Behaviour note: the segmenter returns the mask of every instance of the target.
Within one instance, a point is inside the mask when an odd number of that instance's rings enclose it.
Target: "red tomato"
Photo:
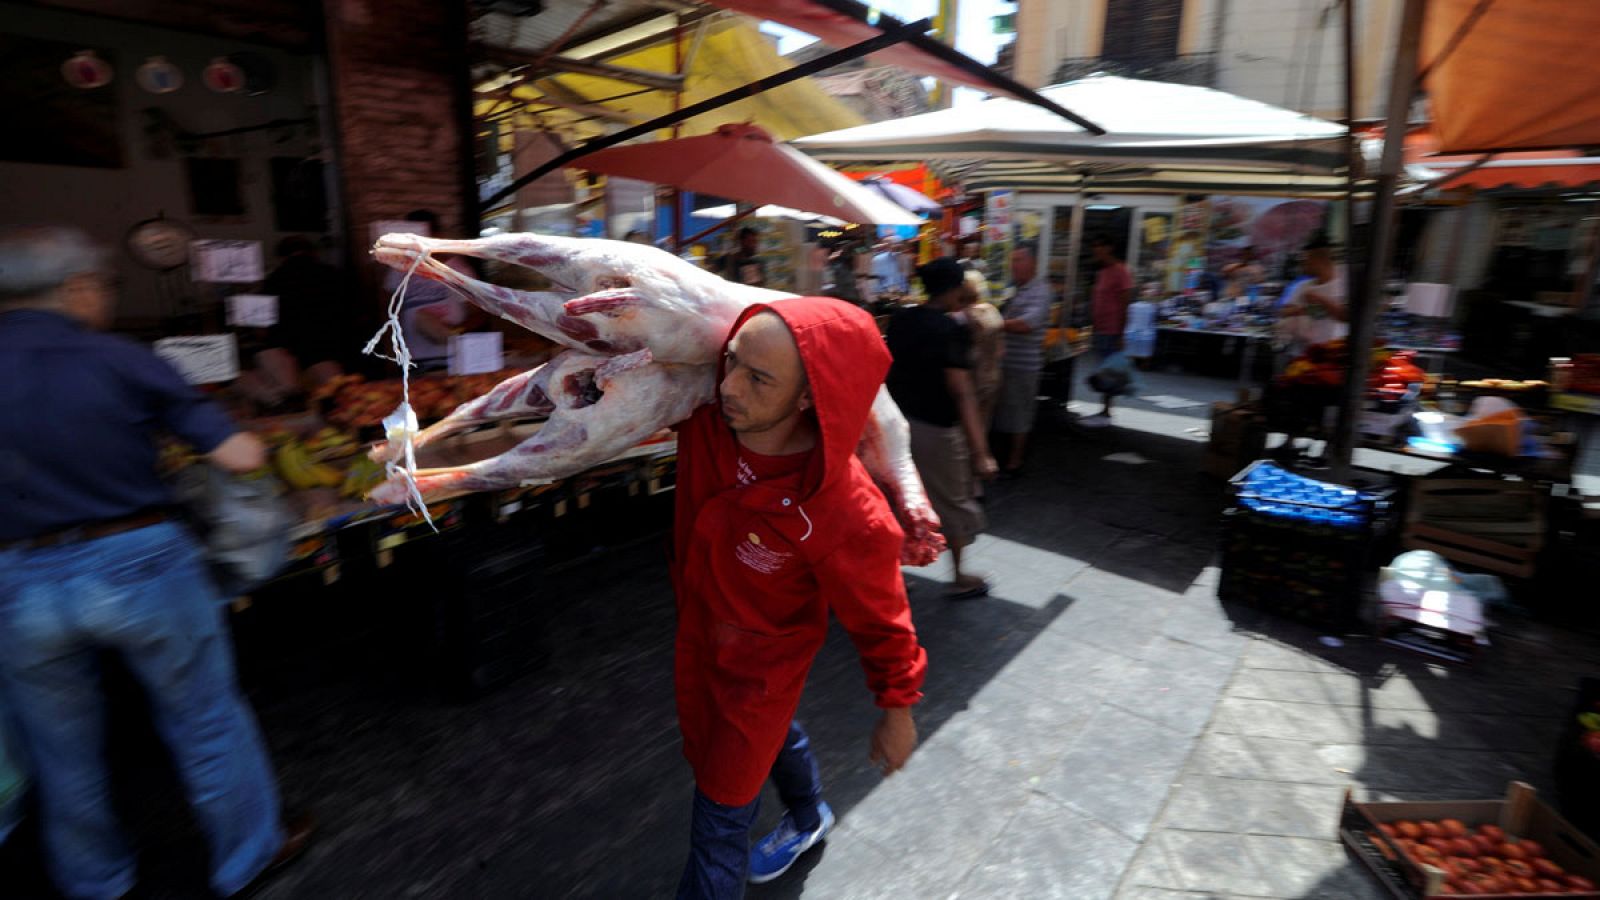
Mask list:
[[[1399,836],[1410,839],[1415,840],[1422,837],[1421,831],[1416,823],[1406,820],[1401,820],[1393,823],[1395,829]]]
[[[1583,876],[1570,874],[1565,876],[1565,881],[1568,887],[1574,891],[1592,891],[1596,890],[1596,886],[1593,881]]]
[[[1530,858],[1544,857],[1545,851],[1542,845],[1536,841],[1528,839],[1523,839],[1518,842],[1526,855]]]
[[[1456,838],[1465,837],[1468,833],[1467,829],[1464,823],[1457,819],[1442,819],[1439,824],[1445,835],[1451,837]]]
[[[1378,828],[1384,835],[1392,839],[1398,836],[1395,827],[1389,823],[1379,823]]]
[[[1527,855],[1520,845],[1514,843],[1504,842],[1497,848],[1499,855],[1508,861],[1513,860],[1521,860],[1525,859]]]
[[[1494,839],[1484,835],[1479,835],[1469,839],[1474,843],[1477,855],[1482,856],[1491,854],[1498,845]]]
[[[1536,873],[1532,865],[1524,860],[1516,859],[1507,859],[1505,862],[1505,872],[1512,876],[1522,878],[1534,877]]]
[[[1478,853],[1476,844],[1468,838],[1459,837],[1450,839],[1453,848],[1452,851],[1453,855],[1464,857],[1474,857]]]
[[[1440,825],[1431,821],[1422,821],[1417,824],[1423,837],[1427,838],[1440,837],[1444,836],[1443,831]]]
[[[1444,836],[1433,836],[1425,839],[1426,845],[1435,849],[1443,856],[1449,856],[1453,854],[1455,850],[1455,843],[1453,839],[1442,837]]]
[[[1482,871],[1490,873],[1499,873],[1503,871],[1505,867],[1505,862],[1498,857],[1488,856],[1484,856],[1477,858]]]
[[[1478,828],[1479,833],[1498,842],[1504,841],[1505,837],[1505,832],[1497,826],[1492,824],[1484,824]]]
[[[1464,857],[1456,859],[1457,867],[1467,874],[1484,871],[1482,865],[1478,859],[1469,857]]]
[[[1540,892],[1549,893],[1562,893],[1566,892],[1565,886],[1560,882],[1546,878],[1537,880],[1537,887]]]
[[[1536,893],[1538,890],[1537,883],[1535,879],[1523,877],[1514,878],[1510,887],[1519,892],[1524,893]]]
[[[1564,869],[1559,865],[1548,859],[1540,858],[1532,861],[1532,866],[1540,876],[1551,878],[1559,878],[1565,874]]]

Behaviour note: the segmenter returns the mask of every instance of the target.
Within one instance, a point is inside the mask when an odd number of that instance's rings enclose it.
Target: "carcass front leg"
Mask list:
[[[548,383],[553,372],[560,368],[554,361],[534,369],[514,376],[500,383],[484,395],[459,406],[445,418],[418,432],[413,441],[414,447],[420,448],[436,440],[481,424],[509,419],[546,417],[556,408],[548,393]],[[399,458],[403,451],[403,444],[396,442],[381,442],[369,451],[369,457],[378,462],[387,462]]]
[[[941,523],[928,498],[910,453],[909,425],[885,388],[881,386],[864,430],[857,452],[869,474],[885,495],[903,530],[902,563],[909,566],[925,566],[935,561],[945,548],[945,541],[939,530]]]
[[[588,439],[586,428],[576,422],[552,422],[510,451],[480,462],[463,466],[418,470],[415,475],[417,487],[425,502],[433,502],[475,492],[508,489],[531,483],[546,482],[557,477],[548,462],[558,460],[584,468],[604,462],[602,458],[585,463],[582,447]],[[405,503],[409,495],[405,479],[396,476],[369,492],[369,500],[383,504]]]

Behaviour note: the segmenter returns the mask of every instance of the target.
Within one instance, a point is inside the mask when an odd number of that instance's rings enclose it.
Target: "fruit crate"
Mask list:
[[[1395,802],[1358,803],[1347,789],[1338,832],[1349,853],[1362,862],[1387,893],[1402,900],[1431,900],[1460,896],[1481,896],[1497,898],[1554,897],[1600,899],[1593,882],[1600,881],[1600,847],[1537,798],[1535,790],[1524,782],[1511,782],[1502,800]],[[1403,849],[1398,837],[1385,833],[1401,827],[1401,823],[1440,823],[1452,819],[1467,826],[1469,835],[1488,825],[1500,829],[1507,839],[1476,849],[1477,855],[1438,856],[1448,869],[1421,861]],[[1494,855],[1507,843],[1521,845],[1530,840],[1540,845],[1542,856],[1562,871],[1559,875],[1547,873],[1533,878],[1535,889],[1528,892],[1498,881],[1487,886],[1491,892],[1461,887],[1460,868],[1452,861],[1467,858],[1477,860],[1480,868],[1490,868],[1487,859],[1496,859],[1502,872],[1509,858]],[[1557,890],[1538,888],[1541,876],[1560,886]]]
[[[1534,482],[1493,479],[1425,479],[1414,482],[1402,543],[1406,549],[1431,550],[1452,561],[1517,578],[1530,578],[1536,573],[1538,558],[1544,547],[1547,524],[1548,489]]]
[[[1231,479],[1235,506],[1224,512],[1221,531],[1222,559],[1218,596],[1225,601],[1238,602],[1285,617],[1324,627],[1345,628],[1356,624],[1363,584],[1392,516],[1393,490],[1356,490],[1291,476],[1309,486],[1285,491],[1263,489],[1262,473],[1274,478],[1283,471],[1270,462],[1257,461]]]

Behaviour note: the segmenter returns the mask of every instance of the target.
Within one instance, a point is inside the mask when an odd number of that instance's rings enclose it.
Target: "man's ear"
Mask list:
[[[802,388],[797,403],[799,410],[804,411],[812,408],[813,404],[809,386]]]

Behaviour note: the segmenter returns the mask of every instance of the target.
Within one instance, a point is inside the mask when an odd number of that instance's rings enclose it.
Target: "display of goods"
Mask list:
[[[1332,387],[1345,384],[1349,367],[1348,349],[1345,341],[1341,339],[1308,346],[1302,356],[1289,363],[1277,380],[1282,384]]]
[[[1600,835],[1600,810],[1594,801],[1600,794],[1600,676],[1579,679],[1570,717],[1559,740],[1555,764],[1555,777],[1563,813],[1577,826],[1586,830],[1592,835]]]
[[[1459,382],[1458,387],[1462,389],[1484,393],[1513,394],[1522,394],[1545,390],[1550,387],[1550,382],[1543,380],[1523,380],[1487,378]]]
[[[1413,864],[1431,866],[1446,873],[1440,895],[1534,896],[1596,891],[1596,884],[1586,876],[1569,873],[1562,865],[1548,858],[1546,848],[1536,841],[1509,834],[1495,824],[1469,825],[1458,819],[1448,818],[1437,821],[1400,821],[1378,823],[1378,834],[1368,833],[1371,839],[1394,849]]]
[[[474,464],[418,472],[415,485],[425,499],[563,478],[607,460],[688,415],[714,396],[716,367],[726,336],[744,308],[790,295],[731,283],[658,248],[625,242],[512,233],[474,240],[442,240],[392,233],[379,239],[373,254],[381,263],[447,284],[479,306],[569,348],[540,368],[513,377],[414,436],[419,445],[475,425],[541,410],[549,417],[544,427],[513,450]],[[909,427],[886,391],[880,391],[857,454],[885,493],[906,535],[901,558],[912,565],[932,562],[943,548],[937,520],[909,455]],[[559,291],[532,293],[486,284],[445,265],[435,253],[461,254],[538,269]],[[396,476],[371,493],[378,502],[403,502],[409,493],[407,481]],[[377,451],[385,459],[397,458],[401,448],[392,444]]]
[[[1415,351],[1397,351],[1387,354],[1380,365],[1376,360],[1368,380],[1368,396],[1382,400],[1396,400],[1405,395],[1412,385],[1425,383],[1427,379],[1426,373],[1414,363]]]
[[[1329,627],[1342,627],[1353,623],[1359,599],[1361,579],[1368,567],[1377,537],[1387,530],[1392,491],[1363,491],[1311,479],[1285,470],[1270,462],[1258,461],[1232,479],[1235,506],[1223,514],[1221,572],[1217,596],[1225,600],[1242,603],[1287,617]]]
[[[1580,354],[1572,358],[1570,374],[1566,389],[1575,392],[1600,395],[1600,354]]]
[[[1348,529],[1362,528],[1371,523],[1375,505],[1385,498],[1381,494],[1361,491],[1341,485],[1319,481],[1284,469],[1270,462],[1258,462],[1240,474],[1234,481],[1236,503],[1251,512],[1271,517]]]

